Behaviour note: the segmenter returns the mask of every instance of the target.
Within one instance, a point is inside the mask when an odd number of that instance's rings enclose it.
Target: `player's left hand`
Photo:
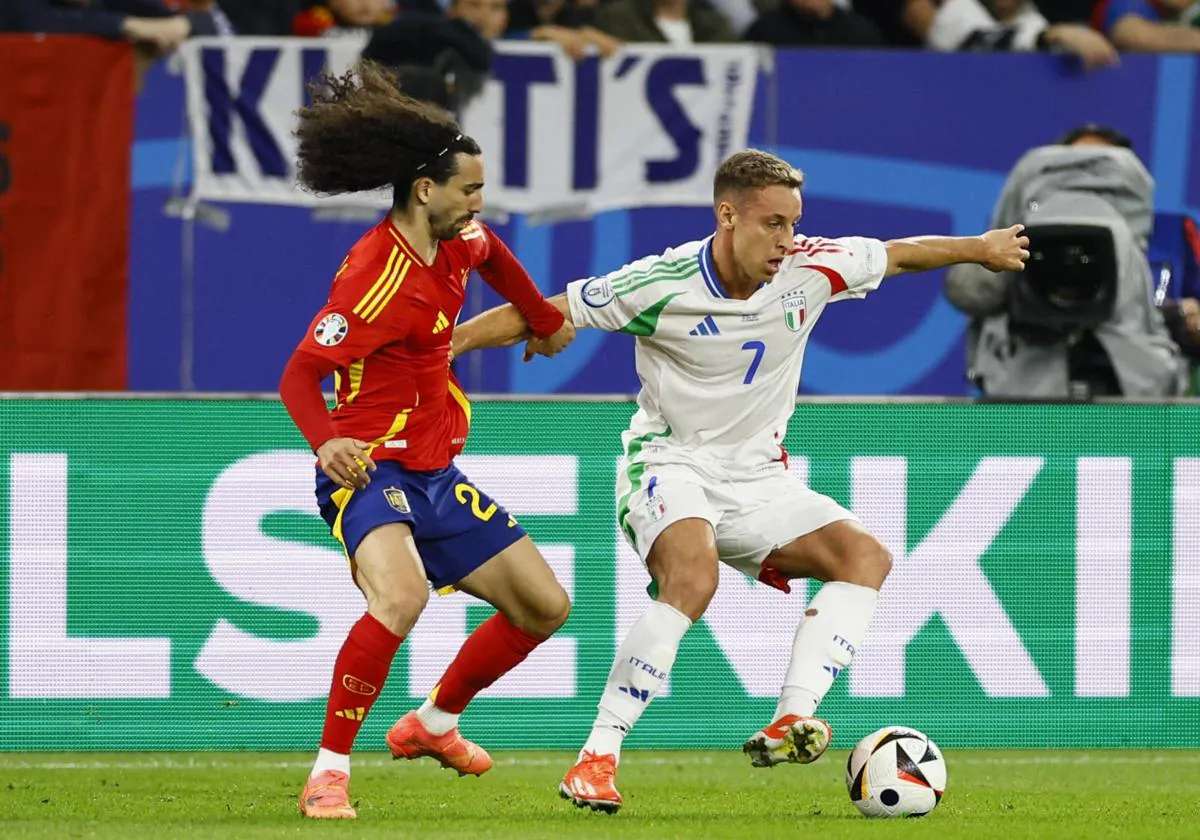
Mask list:
[[[576,333],[575,325],[568,318],[555,333],[546,338],[533,338],[527,342],[524,355],[524,361],[528,362],[536,355],[543,355],[549,357],[556,355],[564,349],[574,340]]]
[[[983,257],[979,263],[993,272],[1008,271],[1022,271],[1030,254],[1028,250],[1030,242],[1027,236],[1023,235],[1024,225],[1018,224],[1007,228],[990,230],[981,236],[985,249]]]

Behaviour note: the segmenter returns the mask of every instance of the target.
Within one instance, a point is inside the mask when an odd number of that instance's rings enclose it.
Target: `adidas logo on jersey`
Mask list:
[[[443,312],[439,310],[437,316],[434,327],[432,331],[435,335],[441,332],[450,325],[447,317]]]
[[[698,336],[720,335],[720,332],[713,318],[710,314],[704,318],[696,327],[689,331],[689,335]]]

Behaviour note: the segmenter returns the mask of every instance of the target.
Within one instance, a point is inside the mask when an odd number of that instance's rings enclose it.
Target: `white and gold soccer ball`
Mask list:
[[[947,769],[941,750],[924,734],[908,727],[890,726],[881,729],[862,739],[850,755],[847,764],[846,781],[851,800],[861,813],[869,817],[914,817],[926,815],[936,807],[946,789]]]

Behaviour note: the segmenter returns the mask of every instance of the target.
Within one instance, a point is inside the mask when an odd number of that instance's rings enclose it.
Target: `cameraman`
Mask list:
[[[1110,128],[1090,124],[1071,131],[1057,144],[1027,151],[1010,173],[992,217],[994,227],[1023,223],[1031,240],[1031,258],[1024,275],[979,273],[968,266],[955,266],[946,277],[946,294],[951,304],[973,318],[967,339],[968,375],[988,397],[1083,399],[1101,396],[1156,398],[1181,394],[1186,386],[1186,364],[1152,301],[1151,266],[1146,256],[1153,220],[1153,180],[1123,135]]]

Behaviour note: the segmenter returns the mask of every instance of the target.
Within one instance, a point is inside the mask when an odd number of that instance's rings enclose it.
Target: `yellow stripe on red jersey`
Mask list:
[[[470,402],[453,380],[448,367],[448,344],[464,298],[462,278],[490,252],[487,230],[481,225],[470,225],[469,239],[461,237],[440,244],[432,267],[413,257],[413,249],[386,219],[356,242],[332,285],[329,299],[300,347],[337,365],[338,403],[331,416],[336,435],[370,442],[373,458],[397,461],[410,469],[439,469],[463,448],[469,426]]]

